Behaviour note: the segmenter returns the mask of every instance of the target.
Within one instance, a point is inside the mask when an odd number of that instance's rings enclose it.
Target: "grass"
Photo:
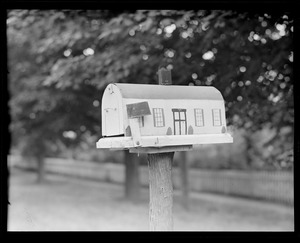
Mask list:
[[[124,190],[122,185],[78,179],[51,174],[47,174],[47,182],[40,184],[35,183],[36,173],[15,169],[11,171],[9,196],[10,204],[8,214],[8,231],[149,231],[148,214],[149,197],[148,189],[142,188],[140,201],[135,203],[123,199]],[[190,208],[186,211],[181,205],[181,193],[175,190],[174,195],[173,217],[175,231],[294,231],[294,219],[293,208],[280,205],[246,199],[241,199],[217,195],[197,193],[190,194],[189,202]]]

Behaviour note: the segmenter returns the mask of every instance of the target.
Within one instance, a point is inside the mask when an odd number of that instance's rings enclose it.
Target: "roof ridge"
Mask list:
[[[110,85],[115,85],[119,90],[123,98],[149,99],[188,99],[211,100],[223,100],[222,95],[219,90],[212,86],[195,86],[173,85],[166,85],[144,84],[120,83],[113,83]],[[168,92],[165,92],[167,88]]]

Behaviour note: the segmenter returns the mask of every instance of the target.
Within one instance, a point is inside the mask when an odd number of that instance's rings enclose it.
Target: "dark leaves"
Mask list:
[[[196,85],[212,85],[219,89],[224,96],[226,103],[228,122],[251,131],[256,131],[270,124],[279,128],[293,125],[293,99],[292,62],[290,57],[292,50],[292,31],[293,19],[287,12],[279,15],[217,10],[210,11],[152,10],[117,12],[94,10],[53,10],[49,11],[29,10],[13,10],[8,13],[8,32],[9,60],[13,112],[15,116],[12,122],[19,128],[34,128],[41,138],[47,140],[47,136],[61,138],[62,131],[73,129],[79,135],[75,141],[80,141],[79,127],[84,123],[87,131],[95,133],[95,123],[100,122],[100,111],[92,106],[94,99],[100,99],[101,94],[108,83],[116,82],[157,84],[157,71],[159,66],[164,66],[172,70],[173,84],[186,85],[192,82]],[[47,122],[49,134],[42,134],[43,122]]]

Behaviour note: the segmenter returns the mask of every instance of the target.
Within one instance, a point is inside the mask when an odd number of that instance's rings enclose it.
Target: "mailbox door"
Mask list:
[[[119,122],[120,120],[118,108],[117,106],[113,106],[105,109],[105,114],[106,134],[107,136],[111,136],[120,134],[119,127]]]
[[[103,122],[102,127],[103,131],[102,131],[104,136],[113,136],[117,135],[124,134],[123,128],[122,105],[121,101],[121,97],[117,88],[113,85],[109,85],[105,91],[103,96],[102,103],[102,118]]]

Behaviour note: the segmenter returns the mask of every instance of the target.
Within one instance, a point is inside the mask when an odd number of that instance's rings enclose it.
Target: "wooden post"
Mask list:
[[[165,153],[148,154],[149,173],[150,196],[149,213],[150,231],[169,231],[173,230],[173,217],[172,213],[173,205],[173,189],[171,176],[172,166],[172,161],[174,156],[174,152]]]
[[[167,153],[161,153],[149,154],[147,155],[149,170],[149,184],[150,196],[149,211],[149,215],[150,231],[173,231],[173,215],[172,211],[173,207],[173,188],[171,175],[172,169],[172,163],[174,155],[174,152],[169,152]],[[158,71],[159,81],[159,85],[168,85],[172,83],[171,78],[171,72],[163,68]]]
[[[172,72],[164,68],[160,68],[162,69],[159,69],[158,73],[159,81],[158,79],[159,85],[172,85],[171,73]]]

